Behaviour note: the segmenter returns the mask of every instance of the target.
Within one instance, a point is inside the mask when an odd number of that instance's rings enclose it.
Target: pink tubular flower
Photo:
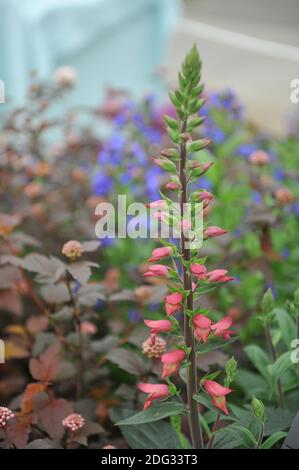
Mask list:
[[[161,248],[157,248],[152,251],[152,256],[147,260],[150,262],[155,262],[165,258],[172,255],[173,249],[170,247],[159,247]]]
[[[157,264],[149,267],[147,271],[143,274],[146,277],[158,277],[167,278],[168,276],[168,272],[170,268],[166,266],[158,264]]]
[[[202,174],[206,172],[212,167],[214,163],[212,162],[207,162],[209,163],[205,163],[203,166],[203,172]]]
[[[207,274],[209,282],[215,283],[222,282],[227,282],[233,280],[234,280],[234,278],[230,276],[226,276],[228,271],[224,269],[217,269],[212,271],[211,271]]]
[[[93,335],[94,334],[97,332],[97,328],[92,322],[88,321],[83,321],[80,326],[80,329],[82,333],[87,334]]]
[[[205,266],[200,264],[194,263],[190,265],[190,271],[193,275],[199,279],[204,280],[206,279],[207,271]]]
[[[229,233],[225,230],[220,228],[220,227],[215,226],[211,226],[206,229],[205,229],[203,233],[205,238],[210,238],[223,235],[224,234]]]
[[[156,209],[164,209],[168,207],[166,201],[162,199],[163,200],[159,200],[151,202],[147,204],[146,205],[147,208]]]
[[[215,331],[214,332],[214,336],[222,336],[222,338],[226,340],[230,338],[232,334],[237,334],[233,331],[229,330],[232,324],[232,318],[228,316],[227,316],[220,320],[216,323],[211,326],[211,330]]]
[[[232,392],[233,390],[229,388],[223,386],[214,381],[210,380],[206,380],[203,384],[204,387],[207,392],[210,396],[213,404],[214,405],[221,410],[227,415],[229,415],[229,412],[227,408],[226,401],[226,395]]]
[[[183,299],[183,295],[180,293],[176,292],[176,293],[169,294],[165,299],[165,307],[167,315],[168,316],[169,316],[175,313],[181,309],[181,304]]]
[[[169,182],[166,184],[166,188],[169,190],[176,190],[180,188],[180,184],[175,182]]]
[[[69,415],[64,419],[63,419],[62,423],[65,428],[73,432],[77,431],[78,430],[84,426],[85,422],[85,421],[81,414],[74,413]]]
[[[1,429],[5,428],[9,420],[15,417],[14,413],[8,408],[4,407],[0,407],[0,429]]]
[[[197,193],[197,200],[207,203],[209,203],[213,198],[213,194],[207,191],[201,191]]]
[[[212,322],[209,318],[202,314],[197,314],[192,319],[194,327],[194,334],[197,340],[200,342],[206,343],[208,341],[208,337],[211,331],[211,328]]]
[[[164,332],[168,332],[172,330],[172,325],[171,321],[167,320],[144,320],[145,325],[150,328],[150,331],[152,344],[155,344],[155,341],[157,334]]]
[[[179,369],[182,361],[185,359],[186,355],[184,351],[180,349],[178,349],[166,353],[162,355],[161,360],[163,364],[162,378],[164,379],[176,373]]]
[[[139,383],[138,386],[139,390],[143,392],[148,394],[148,396],[144,405],[144,410],[145,410],[151,406],[153,400],[155,400],[161,398],[165,398],[169,396],[170,394],[168,386],[164,384]]]

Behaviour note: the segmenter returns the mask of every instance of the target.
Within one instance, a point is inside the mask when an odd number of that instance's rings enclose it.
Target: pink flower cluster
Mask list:
[[[65,428],[73,432],[77,431],[85,425],[85,421],[81,414],[74,413],[69,415],[64,419],[63,419],[62,423]]]
[[[202,314],[197,314],[192,319],[194,327],[194,335],[199,342],[207,343],[210,333],[213,333],[213,336],[220,336],[226,340],[230,338],[235,332],[229,329],[232,324],[232,318],[228,316],[225,317],[213,324],[211,320],[206,316]]]
[[[64,255],[72,260],[75,259],[83,254],[83,248],[80,242],[79,242],[75,240],[71,240],[69,241],[63,245],[62,252]]]
[[[9,420],[15,417],[14,413],[9,409],[5,407],[0,407],[0,429],[1,429],[5,428]]]

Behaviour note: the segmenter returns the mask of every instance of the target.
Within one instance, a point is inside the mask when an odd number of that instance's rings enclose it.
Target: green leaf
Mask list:
[[[235,432],[233,431],[238,430],[242,432],[247,436],[249,440],[253,445],[255,448],[256,442],[257,442],[255,437],[252,432],[248,429],[242,426],[236,425],[231,426],[233,427],[229,427],[228,426],[227,431]]]
[[[236,376],[235,381],[245,394],[245,398],[250,398],[252,394],[254,394],[263,398],[268,397],[269,386],[265,379],[258,374],[244,369],[238,369]]]
[[[285,437],[286,437],[287,433],[285,432],[279,431],[273,434],[262,444],[261,449],[268,449],[272,447],[278,442]]]
[[[187,145],[187,153],[190,153],[197,152],[208,146],[210,144],[210,140],[208,139],[199,139],[201,140],[194,141],[191,143]]]
[[[225,341],[217,338],[208,340],[208,343],[201,344],[198,346],[197,353],[201,354],[213,351],[226,346],[235,342],[238,338],[236,335]]]
[[[164,421],[160,421],[133,426],[120,426],[121,432],[131,449],[182,449],[181,443],[177,434],[170,424]],[[127,419],[136,412],[132,410],[115,408],[110,411],[110,417],[113,422],[126,419]]]
[[[174,119],[171,117],[167,115],[164,115],[164,119],[167,125],[171,128],[177,130],[178,128],[178,123],[176,119]]]
[[[178,144],[180,139],[180,136],[178,130],[174,129],[170,127],[168,127],[167,130],[167,132],[170,138],[174,143]]]
[[[290,358],[291,354],[291,351],[287,351],[287,352],[280,356],[272,366],[271,369],[271,373],[273,380],[277,381],[279,379],[286,373],[288,369],[292,367],[293,365]]]
[[[231,425],[226,427],[220,430],[222,431],[217,433],[214,440],[212,448],[223,449],[231,449],[244,447],[244,440],[240,434],[240,432],[236,429],[234,424]]]
[[[249,358],[256,368],[261,374],[264,377],[268,380],[270,379],[270,375],[267,368],[271,363],[270,359],[266,352],[262,350],[259,346],[255,345],[249,345],[244,348],[245,351]]]
[[[262,299],[261,305],[262,311],[265,314],[271,313],[274,307],[274,299],[273,294],[271,289],[269,288],[264,295]]]
[[[292,340],[296,338],[296,326],[294,321],[291,317],[284,309],[280,308],[276,308],[274,311],[275,316],[278,323],[281,334],[281,336],[284,342],[288,349],[290,347]]]
[[[187,128],[187,132],[192,132],[194,129],[202,124],[204,120],[204,117],[196,117],[192,119],[188,122]]]
[[[182,420],[181,416],[175,415],[174,415],[170,417],[170,423],[172,427],[176,432],[179,438],[182,448],[186,449],[189,448],[190,448],[190,444],[188,440],[182,431]]]
[[[166,402],[151,406],[151,407],[144,411],[142,411],[120,422],[116,423],[117,426],[126,426],[137,425],[156,421],[161,420],[167,417],[174,415],[186,414],[187,410],[182,403],[173,401]]]

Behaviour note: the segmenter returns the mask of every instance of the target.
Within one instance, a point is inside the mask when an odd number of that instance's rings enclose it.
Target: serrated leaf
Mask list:
[[[97,269],[99,264],[88,261],[80,261],[82,262],[70,263],[67,267],[67,269],[73,278],[81,284],[87,284],[92,274],[91,267],[96,267]]]
[[[70,301],[70,295],[66,286],[63,282],[58,284],[50,284],[42,287],[41,290],[41,295],[46,302],[50,304],[54,304],[63,303]]]
[[[135,375],[140,376],[145,373],[145,363],[142,357],[130,350],[122,348],[118,348],[110,351],[107,356],[107,359],[116,364],[122,369],[130,373]]]
[[[72,408],[66,400],[62,399],[52,399],[46,398],[44,401],[40,402],[35,410],[39,420],[42,425],[48,434],[51,438],[59,440],[63,435],[65,430],[62,423],[63,419],[67,416],[72,413]]]
[[[97,250],[101,245],[101,242],[98,240],[89,240],[91,241],[86,241],[82,243],[81,244],[82,248],[84,252],[93,252]]]

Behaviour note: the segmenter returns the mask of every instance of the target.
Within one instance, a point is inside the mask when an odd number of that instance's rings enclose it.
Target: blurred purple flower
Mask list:
[[[247,158],[252,153],[257,150],[258,150],[258,148],[257,146],[252,144],[248,144],[244,143],[244,144],[239,145],[237,149],[236,148],[236,153],[239,154],[239,155]]]
[[[109,194],[112,191],[113,187],[113,181],[111,177],[106,174],[102,173],[98,173],[93,177],[92,184],[92,189],[93,193],[97,196],[105,196]]]
[[[254,190],[252,192],[252,201],[256,204],[260,204],[262,202],[262,198],[260,193],[258,191]]]

